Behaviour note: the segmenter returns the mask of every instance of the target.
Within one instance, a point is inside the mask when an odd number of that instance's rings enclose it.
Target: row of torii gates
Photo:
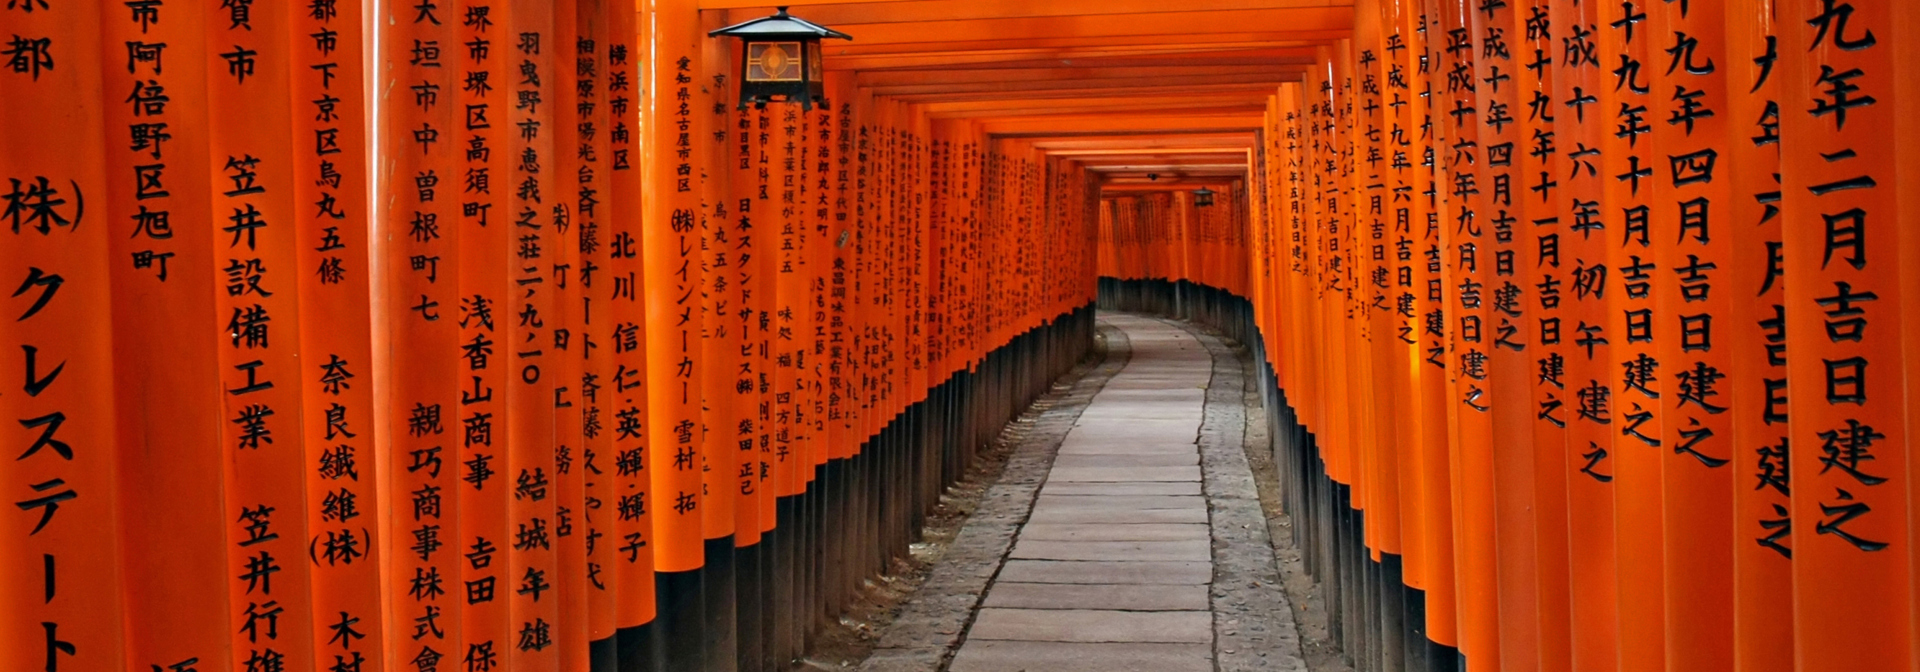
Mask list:
[[[1920,104],[1920,4],[1887,0],[840,0],[775,9],[744,0],[313,0],[297,3],[21,0],[0,10],[1,281],[0,488],[0,668],[11,670],[781,670],[869,576],[906,551],[931,506],[1003,424],[1089,350],[1096,302],[1207,321],[1255,348],[1296,536],[1333,600],[1339,642],[1362,669],[1920,670],[1920,519],[1911,503],[1920,397]]]

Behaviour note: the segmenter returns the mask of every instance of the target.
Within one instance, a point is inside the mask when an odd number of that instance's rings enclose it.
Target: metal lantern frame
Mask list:
[[[1203,186],[1193,191],[1194,203],[1195,207],[1210,207],[1214,205],[1214,199],[1216,192]]]
[[[709,37],[737,37],[741,42],[739,76],[740,88],[739,109],[746,109],[749,104],[762,109],[769,103],[799,102],[804,110],[811,111],[816,105],[827,106],[824,83],[824,70],[821,40],[829,38],[851,40],[851,36],[791,15],[786,6],[779,6],[776,14],[711,31]]]

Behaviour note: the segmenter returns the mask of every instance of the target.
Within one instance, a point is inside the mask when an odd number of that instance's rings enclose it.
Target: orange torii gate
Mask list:
[[[1262,343],[1277,386],[1280,452],[1293,458],[1299,539],[1325,552],[1314,572],[1330,577],[1345,615],[1343,636],[1367,667],[1398,670],[1409,644],[1385,628],[1376,567],[1356,567],[1343,544],[1356,541],[1425,594],[1424,635],[1458,649],[1471,669],[1905,669],[1913,663],[1908,508],[1903,497],[1913,404],[1914,338],[1910,327],[1916,237],[1899,200],[1905,123],[1888,117],[1871,152],[1853,135],[1907,106],[1897,64],[1916,16],[1907,7],[1839,0],[1660,3],[1434,2],[1358,2],[1354,38],[1326,47],[1314,72],[1271,97],[1253,181],[1248,287],[1233,287],[1166,263],[1162,247],[1199,248],[1185,228],[1195,213],[1178,199],[1115,194],[1102,215],[1101,273],[1118,305],[1167,309],[1170,295],[1229,317],[1221,326]],[[1393,408],[1398,422],[1373,420]]]
[[[465,1],[404,7],[355,2],[219,8],[137,3],[102,14],[65,2],[9,8],[8,116],[25,131],[6,143],[6,273],[16,281],[6,367],[27,386],[0,394],[18,453],[3,471],[11,486],[2,659],[8,669],[769,669],[800,654],[811,631],[905,546],[941,487],[964,473],[975,448],[1085,350],[1091,334],[1093,196],[1086,168],[986,134],[976,123],[951,127],[836,70],[829,106],[736,111],[732,44],[699,35],[727,18],[688,3]],[[126,41],[130,68],[99,55]]]
[[[141,670],[778,669],[911,540],[924,515],[1001,424],[1086,351],[1096,301],[1216,324],[1256,349],[1297,539],[1329,593],[1337,639],[1364,669],[1899,670],[1920,665],[1910,480],[1920,393],[1920,233],[1913,84],[1920,6],[1876,0],[1358,0],[1344,5],[1312,0],[800,0],[797,11],[857,38],[828,47],[822,106],[739,107],[739,51],[704,32],[768,14],[757,0],[476,0],[210,4],[21,0],[2,9],[0,283],[11,319],[0,320],[0,485],[9,489],[0,534],[0,668]]]

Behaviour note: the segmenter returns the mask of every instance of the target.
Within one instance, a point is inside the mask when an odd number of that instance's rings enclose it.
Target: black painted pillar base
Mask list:
[[[738,547],[734,550],[737,606],[734,614],[738,644],[735,654],[737,669],[741,672],[768,672],[764,666],[764,617],[763,606],[765,594],[761,581],[762,544]]]
[[[765,559],[770,577],[764,587],[771,595],[767,603],[766,617],[770,620],[771,637],[766,650],[768,670],[785,670],[797,654],[797,641],[792,631],[792,620],[789,616],[794,608],[793,598],[795,521],[793,497],[779,498],[776,503],[777,521],[775,529],[762,538],[766,553]]]
[[[849,601],[848,589],[850,585],[848,574],[842,555],[854,541],[849,535],[847,508],[848,501],[847,482],[849,471],[847,458],[830,459],[823,469],[821,490],[825,496],[825,521],[826,538],[824,542],[822,568],[822,587],[824,599],[817,617],[827,622],[844,610]]]
[[[659,663],[658,618],[656,620],[640,626],[620,629],[616,635],[617,660],[620,672],[659,672],[661,668]]]
[[[692,672],[704,670],[705,646],[703,631],[704,620],[704,573],[701,569],[681,572],[657,572],[655,576],[657,612],[655,623],[658,641],[657,653],[661,672]]]
[[[728,536],[706,540],[704,550],[703,618],[704,654],[707,672],[737,672],[736,650],[739,644],[736,617],[736,606],[738,602],[736,562],[733,536]]]
[[[588,656],[590,672],[620,672],[618,650],[619,639],[617,634],[604,639],[589,641]]]
[[[816,572],[820,556],[817,505],[819,500],[817,471],[812,465],[802,464],[796,468],[816,471],[815,477],[806,490],[795,497],[796,527],[799,537],[795,555],[795,608],[789,612],[796,637],[794,658],[804,657],[812,635],[811,628],[815,621],[812,615],[816,597]]]
[[[780,672],[786,669],[784,662],[780,659],[777,610],[779,606],[778,591],[779,542],[781,533],[777,514],[775,528],[763,532],[761,542],[758,546],[758,590],[760,594],[760,621],[758,634],[760,643],[760,669],[770,672]],[[779,503],[776,499],[776,514]]]

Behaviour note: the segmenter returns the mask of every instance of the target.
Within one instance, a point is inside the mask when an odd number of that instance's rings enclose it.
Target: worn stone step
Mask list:
[[[1138,482],[1128,483],[1076,482],[1048,482],[1039,493],[1043,496],[1066,495],[1202,495],[1202,485],[1196,482]]]
[[[1036,511],[1029,516],[1028,524],[1053,523],[1149,524],[1154,523],[1209,523],[1208,512],[1203,509],[1169,509],[1123,510],[1105,509],[1077,510],[1059,509],[1046,511]]]
[[[1029,583],[1124,584],[1181,584],[1196,585],[1210,583],[1212,571],[1210,563],[1201,561],[1187,562],[1120,562],[1025,560],[1014,559],[1008,561],[1002,568],[996,581]]]
[[[1167,509],[1206,509],[1205,497],[1195,495],[1053,495],[1042,494],[1035,501],[1034,511],[1075,510],[1144,510]]]
[[[1176,440],[1160,442],[1130,441],[1117,439],[1088,437],[1079,439],[1069,436],[1059,447],[1056,460],[1060,457],[1088,455],[1161,455],[1184,454],[1198,455],[1198,445],[1193,441]]]
[[[1061,467],[1053,469],[1049,475],[1049,481],[1076,482],[1131,482],[1198,481],[1202,478],[1198,465],[1185,467]]]
[[[954,659],[949,669],[953,672],[1213,672],[1209,646],[1200,644],[1153,643],[1084,643],[991,641],[968,644]]]
[[[1196,466],[1200,463],[1197,450],[1186,453],[1169,452],[1138,455],[1092,455],[1070,454],[1056,456],[1055,468],[1092,467],[1150,467],[1173,466]]]
[[[1206,586],[1175,584],[1069,584],[1000,582],[995,584],[982,606],[998,608],[1119,610],[1128,611],[1192,611],[1207,610],[1210,606]]]
[[[1019,531],[1019,540],[1026,541],[1162,541],[1205,540],[1210,538],[1208,526],[1204,524],[1028,524]]]
[[[1210,540],[1144,541],[1074,541],[1030,540],[1022,538],[1013,549],[1009,557],[1021,559],[1072,560],[1129,562],[1152,561],[1211,561]]]
[[[1209,644],[1212,640],[1212,614],[1207,611],[1179,611],[1145,612],[1104,610],[1008,609],[982,608],[968,634],[969,640],[1006,640],[1060,642],[1190,643]]]

